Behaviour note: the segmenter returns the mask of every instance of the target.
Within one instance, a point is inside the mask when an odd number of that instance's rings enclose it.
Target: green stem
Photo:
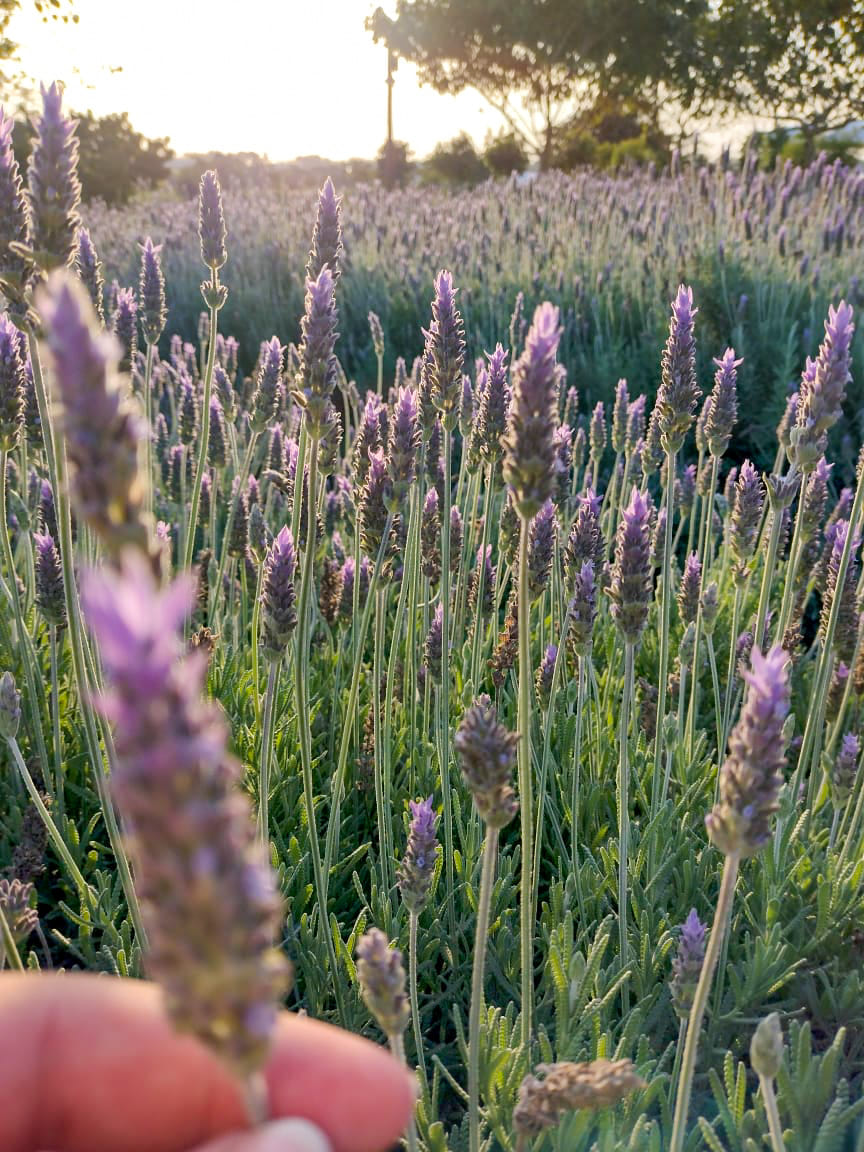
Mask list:
[[[268,845],[269,832],[270,763],[271,759],[274,727],[273,722],[280,670],[280,660],[271,659],[265,698],[264,715],[259,765],[258,812],[258,833],[263,842]],[[257,697],[257,684],[255,691]]]
[[[529,518],[521,516],[517,594],[518,604],[518,694],[517,729],[519,735],[518,754],[518,773],[521,825],[520,928],[521,1012],[521,1042],[526,1055],[530,1055],[532,1035],[533,998],[533,952],[534,926],[531,876],[533,857],[533,792],[531,758],[531,718],[532,670],[530,644],[530,603],[528,593]]]
[[[447,882],[446,902],[452,960],[454,967],[457,944],[455,910],[454,846],[451,785],[449,775],[448,734],[445,725],[443,701],[440,686],[435,685],[435,707],[437,722],[437,742],[439,758],[440,783],[442,795],[443,811],[445,867]]]
[[[154,345],[148,342],[147,346],[142,398],[143,398],[145,434],[145,469],[146,473],[145,488],[145,509],[148,517],[152,517],[154,504],[153,493],[153,457],[152,394],[152,375],[154,355]]]
[[[407,1063],[405,1055],[404,1040],[401,1034],[388,1036],[388,1042],[392,1053],[398,1062],[407,1068]],[[418,1152],[418,1144],[415,1114],[412,1106],[412,1112],[406,1134],[408,1152]]]
[[[469,1152],[480,1152],[480,1114],[479,1079],[481,1027],[485,962],[499,829],[488,825],[486,830],[477,914],[474,952],[473,956],[468,1046],[469,1126]]]
[[[58,673],[59,653],[57,627],[52,624],[49,628],[50,655],[51,700],[52,739],[54,759],[55,799],[57,806],[58,818],[62,821],[65,811],[65,797],[64,776],[62,768],[62,759],[63,755],[59,700],[59,677]]]
[[[768,1121],[772,1152],[785,1152],[785,1146],[773,1082],[770,1078],[759,1075],[759,1083]]]
[[[316,898],[319,906],[319,928],[325,940],[339,1019],[344,1027],[347,1023],[333,937],[329,920],[327,902],[327,887],[324,880],[314,805],[314,785],[312,771],[312,740],[308,696],[308,678],[310,599],[314,578],[314,567],[318,466],[318,446],[316,437],[310,437],[311,451],[309,455],[307,539],[305,543],[301,584],[298,600],[297,625],[295,636],[295,697],[303,781],[303,787]],[[302,497],[302,472],[301,481],[295,488],[295,503]]]
[[[624,652],[624,681],[620,720],[618,771],[618,837],[619,841],[618,888],[619,945],[622,968],[626,966],[629,956],[627,929],[628,891],[629,819],[629,723],[634,684],[634,644],[625,641]],[[625,984],[625,1005],[626,1009],[626,988]]]
[[[677,1090],[672,1134],[668,1152],[681,1152],[683,1148],[700,1032],[715,969],[731,911],[740,859],[737,855],[728,855],[725,859],[723,874],[713,923],[699,980],[687,1024],[687,1031],[679,1085]]]
[[[409,987],[411,1000],[412,1018],[417,1063],[425,1086],[428,1082],[425,1061],[423,1039],[420,1018],[417,973],[417,946],[419,912],[412,909],[409,915]]]
[[[19,972],[24,972],[24,967],[19,952],[4,912],[2,904],[0,904],[0,972],[2,972],[7,958],[12,969]]]
[[[663,555],[661,621],[659,656],[657,716],[654,749],[651,813],[653,818],[656,813],[655,797],[659,796],[661,758],[663,739],[663,722],[665,718],[669,655],[671,603],[672,599],[671,577],[672,537],[674,510],[675,452],[666,452],[666,488],[665,492],[666,518]]]
[[[215,586],[211,588],[212,606],[210,618],[218,623],[211,625],[218,631],[221,626],[222,614],[222,599],[225,570],[228,557],[228,550],[237,508],[251,468],[252,459],[259,434],[250,431],[250,438],[241,464],[236,491],[229,500],[228,512],[219,552],[219,562]],[[297,536],[291,531],[296,543]],[[230,584],[233,588],[233,579]]]
[[[339,842],[341,803],[344,796],[348,757],[354,719],[356,713],[363,651],[381,572],[389,543],[392,524],[392,514],[388,516],[364,606],[355,648],[349,696],[344,715],[339,755],[336,772],[334,776],[332,802],[325,847],[325,885],[327,884]],[[359,562],[355,570],[355,587],[359,577]]]
[[[782,524],[782,509],[776,507],[772,512],[771,525],[765,564],[763,571],[754,635],[753,647],[761,651],[763,642],[764,630],[768,611]]]
[[[208,464],[208,456],[210,425],[210,405],[215,356],[218,316],[218,308],[210,306],[210,329],[208,358],[203,388],[200,437],[198,448],[198,457],[194,480],[183,562],[184,569],[189,570],[192,564],[203,476]],[[214,294],[218,288],[218,271],[214,269],[212,273]]]
[[[387,585],[379,588],[376,598],[376,609],[374,635],[372,689],[374,768],[374,789],[375,793],[378,839],[378,853],[382,894],[390,893],[389,868],[390,863],[389,850],[388,822],[384,797],[384,763],[385,757],[381,729],[381,709],[380,690],[387,602]]]

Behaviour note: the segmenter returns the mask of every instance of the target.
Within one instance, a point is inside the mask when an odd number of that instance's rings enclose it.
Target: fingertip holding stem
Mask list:
[[[301,1118],[289,1118],[263,1125],[248,1137],[247,1147],[242,1148],[242,1152],[332,1152],[332,1147],[327,1137],[321,1129],[309,1121]]]
[[[294,1117],[272,1121],[247,1132],[226,1137],[201,1147],[197,1152],[334,1152],[324,1131],[308,1120]]]

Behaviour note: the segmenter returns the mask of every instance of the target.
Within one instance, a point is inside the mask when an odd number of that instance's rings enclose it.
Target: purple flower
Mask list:
[[[851,344],[854,329],[852,307],[842,300],[837,309],[830,307],[825,326],[825,338],[815,361],[809,359],[802,375],[796,410],[795,426],[791,433],[790,458],[802,472],[810,472],[824,453],[827,442],[827,433],[840,417],[847,386],[850,380]]]
[[[607,443],[607,429],[604,406],[602,402],[598,402],[593,410],[589,427],[589,442],[592,462],[599,463],[602,459]]]
[[[455,303],[456,291],[453,286],[452,274],[446,270],[441,270],[435,280],[435,293],[432,305],[433,320],[426,335],[430,361],[429,381],[431,388],[431,397],[437,409],[441,412],[445,429],[451,430],[455,423],[461,391],[465,349],[463,322]]]
[[[742,363],[742,359],[736,359],[734,349],[727,348],[722,358],[713,360],[717,368],[713,390],[710,396],[711,404],[705,423],[705,433],[708,450],[713,457],[721,457],[726,451],[738,414],[737,391],[737,368]]]
[[[628,421],[629,399],[627,381],[623,378],[618,381],[616,388],[613,410],[612,435],[612,450],[617,454],[623,453],[626,445]]]
[[[531,521],[529,532],[528,557],[528,595],[533,602],[543,594],[549,581],[552,566],[557,530],[557,520],[555,514],[555,507],[551,500],[547,500]]]
[[[325,265],[315,280],[307,279],[304,316],[301,322],[300,367],[296,383],[295,397],[304,410],[310,434],[316,438],[322,436],[327,415],[327,407],[336,384],[338,374],[335,353],[337,313],[335,302],[335,281],[329,267]]]
[[[129,288],[119,288],[116,293],[115,304],[111,319],[111,329],[121,349],[120,362],[120,371],[131,372],[137,352],[137,324],[138,306],[133,290]]]
[[[256,386],[252,401],[252,428],[259,433],[274,422],[282,400],[282,376],[284,349],[275,335],[265,343],[256,380]]]
[[[629,504],[623,510],[616,537],[615,558],[609,592],[612,602],[611,613],[625,642],[636,645],[647,621],[651,592],[652,571],[651,556],[651,504],[649,495],[641,493],[634,485]]]
[[[685,626],[696,620],[701,592],[701,582],[702,570],[698,552],[694,551],[687,556],[684,571],[679,589],[677,600],[681,621]]]
[[[117,343],[101,330],[85,288],[68,272],[56,271],[36,300],[44,323],[46,343],[52,365],[58,400],[58,421],[63,434],[70,470],[70,488],[75,511],[101,538],[110,553],[117,555],[124,546],[133,545],[145,554],[150,554],[150,535],[143,509],[143,493],[138,466],[138,444],[144,433],[143,425],[116,374]]]
[[[667,453],[676,453],[682,446],[693,419],[694,410],[701,393],[697,383],[695,358],[694,319],[697,310],[693,306],[692,289],[681,285],[672,307],[669,335],[662,358],[661,382],[656,402],[662,446]]]
[[[100,321],[104,325],[104,303],[103,299],[104,281],[102,266],[88,230],[82,226],[77,231],[77,247],[75,257],[75,270],[87,290]]]
[[[482,820],[492,828],[501,828],[511,822],[518,810],[518,804],[512,785],[517,746],[519,737],[499,722],[496,711],[488,695],[480,695],[465,712],[454,736],[454,745],[465,782],[473,796],[475,805]]]
[[[30,213],[13,147],[14,120],[0,107],[0,281],[11,306],[10,310],[16,318],[23,320],[26,310],[24,292],[29,274],[29,264],[20,253],[10,249],[10,243],[30,248]]]
[[[424,643],[424,666],[431,677],[437,681],[441,674],[443,647],[443,606],[439,603],[436,607],[434,617]]]
[[[673,973],[670,985],[670,991],[675,1012],[683,1020],[689,1016],[704,961],[706,945],[706,928],[693,908],[690,912],[681,928],[676,956],[673,960]]]
[[[416,394],[412,388],[400,388],[388,432],[387,464],[393,490],[393,511],[401,503],[413,482],[415,475],[417,453],[422,439],[418,415],[418,408]]]
[[[149,946],[148,971],[162,984],[167,1010],[176,1027],[206,1042],[238,1075],[247,1076],[264,1065],[276,1017],[277,1002],[286,983],[286,962],[272,946],[280,915],[280,902],[263,844],[257,840],[248,801],[239,788],[242,766],[227,753],[227,727],[218,708],[202,697],[207,659],[199,652],[185,656],[181,630],[194,605],[195,579],[187,574],[161,589],[141,556],[127,552],[117,570],[93,571],[83,583],[84,615],[99,644],[108,689],[98,706],[114,727],[117,762],[111,778],[112,789],[124,819]]]
[[[476,424],[479,441],[479,450],[481,456],[487,464],[497,464],[503,454],[502,437],[506,430],[510,398],[507,365],[508,353],[499,342],[492,354],[487,354],[488,362],[488,371],[485,385],[478,399]]]
[[[310,252],[306,267],[306,278],[314,282],[318,280],[321,272],[325,266],[329,269],[334,285],[339,280],[341,259],[343,253],[341,223],[341,198],[336,195],[332,182],[328,176],[319,194],[316,217]]]
[[[49,533],[37,533],[33,535],[35,550],[35,602],[40,613],[48,623],[58,627],[64,626],[66,622],[66,614],[62,568],[59,554],[53,538]]]
[[[543,708],[547,708],[550,702],[553,678],[558,649],[556,645],[550,643],[547,647],[536,674],[536,690],[539,704]]]
[[[836,755],[829,771],[829,783],[834,806],[840,808],[847,802],[854,789],[861,753],[861,744],[857,733],[849,732],[844,735],[840,749]]]
[[[397,948],[389,946],[386,935],[374,926],[357,943],[357,976],[364,1002],[388,1038],[402,1035],[410,1019],[410,1002],[405,990],[405,975],[401,953]]]
[[[262,631],[262,649],[271,660],[280,660],[284,655],[297,622],[294,580],[296,564],[296,558],[291,530],[284,525],[271,544],[264,561],[261,603]]]
[[[43,112],[36,124],[36,136],[28,166],[28,184],[32,226],[32,247],[37,262],[45,271],[70,264],[76,250],[81,186],[77,175],[78,143],[75,133],[77,123],[62,114],[62,90],[54,83],[48,88],[41,86]]]
[[[214,272],[223,266],[227,260],[226,239],[227,235],[223,211],[221,189],[217,172],[209,169],[201,177],[199,189],[199,232],[202,260],[205,265]]]
[[[411,819],[405,854],[397,872],[398,883],[403,902],[411,912],[418,913],[427,902],[440,850],[436,837],[437,816],[434,809],[432,796],[419,801],[410,801]]]
[[[149,236],[141,247],[142,255],[139,288],[142,328],[147,345],[157,345],[165,326],[167,317],[164,276],[162,272],[160,255],[162,246],[153,244]],[[79,229],[79,256],[81,251],[80,233]]]
[[[729,543],[732,556],[734,560],[733,577],[739,588],[746,582],[749,563],[753,555],[761,522],[764,502],[764,486],[757,470],[747,459],[742,465],[734,489],[734,503],[731,511]]]
[[[513,394],[508,428],[504,438],[504,477],[512,492],[516,509],[523,520],[532,518],[546,501],[554,496],[556,483],[556,456],[554,438],[558,412],[558,375],[556,371],[556,359],[560,333],[558,309],[547,302],[537,308],[526,339],[525,350],[513,368]]]
[[[573,577],[573,593],[570,605],[570,622],[568,641],[571,650],[577,657],[585,655],[591,650],[593,628],[596,612],[596,588],[594,574],[594,566],[591,560],[585,560]]]
[[[754,646],[751,652],[751,670],[742,672],[748,689],[738,722],[730,735],[728,755],[720,771],[719,802],[705,819],[710,839],[725,855],[746,857],[756,854],[770,837],[771,818],[778,808],[778,800],[786,759],[783,729],[789,709],[788,657],[782,647],[775,646],[765,656]]]
[[[26,379],[24,365],[21,358],[18,331],[7,315],[0,315],[0,451],[7,453],[14,451],[18,445],[24,420]],[[5,510],[0,510],[0,514],[5,514]]]

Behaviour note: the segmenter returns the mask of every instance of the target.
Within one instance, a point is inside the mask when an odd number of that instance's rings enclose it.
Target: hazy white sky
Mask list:
[[[73,0],[78,24],[43,23],[28,3],[13,16],[8,35],[19,44],[20,67],[37,81],[63,80],[68,108],[100,114],[126,110],[135,128],[148,136],[169,136],[175,151],[255,151],[278,161],[315,153],[334,159],[375,155],[386,134],[386,52],[365,30],[364,21],[375,5],[367,0],[109,0]],[[394,135],[408,142],[417,157],[465,129],[480,145],[488,129],[498,129],[501,119],[473,92],[450,98],[418,85],[412,68],[402,62],[397,73],[394,94]]]

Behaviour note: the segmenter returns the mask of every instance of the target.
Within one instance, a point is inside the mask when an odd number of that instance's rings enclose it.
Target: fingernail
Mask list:
[[[333,1152],[330,1143],[323,1131],[308,1120],[297,1118],[288,1118],[269,1123],[261,1127],[255,1135],[255,1140],[250,1151],[259,1152]]]

